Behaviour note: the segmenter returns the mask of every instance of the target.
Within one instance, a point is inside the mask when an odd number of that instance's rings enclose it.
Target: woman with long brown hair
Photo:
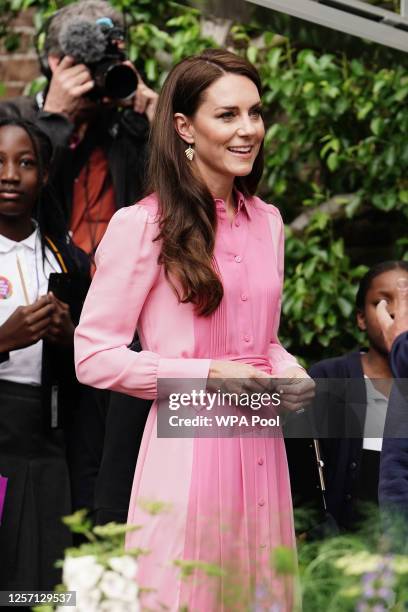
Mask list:
[[[264,600],[269,607],[276,602],[282,610],[294,608],[290,585],[275,577],[268,563],[272,549],[279,545],[294,546],[292,511],[286,459],[282,437],[263,436],[261,429],[227,439],[215,430],[213,437],[188,437],[168,431],[169,438],[157,436],[158,404],[163,397],[177,398],[183,389],[218,389],[217,380],[229,391],[245,388],[248,393],[271,392],[276,386],[274,376],[293,380],[283,388],[286,408],[297,409],[310,398],[314,385],[293,357],[277,341],[283,273],[283,226],[278,210],[253,196],[262,173],[264,128],[261,106],[261,83],[255,68],[244,59],[224,50],[210,50],[180,62],[170,73],[161,92],[152,132],[149,177],[152,194],[134,206],[120,211],[114,216],[97,254],[97,269],[76,336],[76,356],[78,377],[87,384],[155,400],[148,419],[137,464],[128,521],[143,527],[128,536],[127,545],[151,551],[140,559],[139,584],[146,589],[142,603],[149,609],[229,610],[244,609]],[[188,581],[182,581],[174,561],[197,561]],[[137,329],[144,350],[135,353],[128,348]],[[164,501],[162,512],[146,513],[147,502]],[[203,414],[191,405],[189,415]]]

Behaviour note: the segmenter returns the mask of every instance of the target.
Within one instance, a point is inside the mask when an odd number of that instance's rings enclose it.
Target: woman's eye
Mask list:
[[[230,120],[234,117],[234,113],[232,111],[229,111],[224,113],[218,117],[225,120]]]
[[[251,109],[250,115],[255,117],[258,118],[262,117],[263,115],[262,109],[261,108]]]
[[[20,161],[20,165],[25,168],[29,168],[37,166],[35,160],[27,158],[28,159],[23,159]]]

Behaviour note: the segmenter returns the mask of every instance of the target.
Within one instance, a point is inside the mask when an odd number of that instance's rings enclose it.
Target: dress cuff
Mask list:
[[[274,375],[279,374],[277,375],[281,375],[285,372],[284,371],[290,368],[294,368],[295,367],[300,369],[307,373],[307,372],[298,362],[291,360],[281,360],[283,361],[276,362],[272,364],[272,374]]]
[[[160,358],[159,362],[157,375],[158,379],[202,379],[207,380],[209,372],[211,359],[206,359]]]

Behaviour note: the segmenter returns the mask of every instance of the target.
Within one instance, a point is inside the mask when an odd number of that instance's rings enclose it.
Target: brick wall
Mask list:
[[[33,11],[25,11],[12,23],[12,28],[20,34],[20,45],[17,51],[12,53],[8,52],[4,49],[4,45],[0,42],[0,81],[6,88],[1,98],[9,98],[22,94],[25,88],[34,78],[38,77],[40,73],[36,53],[34,49],[33,42],[35,31],[33,25]]]

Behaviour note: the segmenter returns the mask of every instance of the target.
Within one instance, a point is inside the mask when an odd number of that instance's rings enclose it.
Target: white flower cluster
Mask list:
[[[68,608],[74,612],[139,612],[140,606],[138,595],[138,587],[136,581],[137,564],[136,560],[129,556],[114,557],[108,560],[108,568],[99,563],[94,555],[65,557],[63,568],[63,582],[68,591],[76,591],[76,606]],[[56,612],[66,612],[66,608],[58,607]]]

